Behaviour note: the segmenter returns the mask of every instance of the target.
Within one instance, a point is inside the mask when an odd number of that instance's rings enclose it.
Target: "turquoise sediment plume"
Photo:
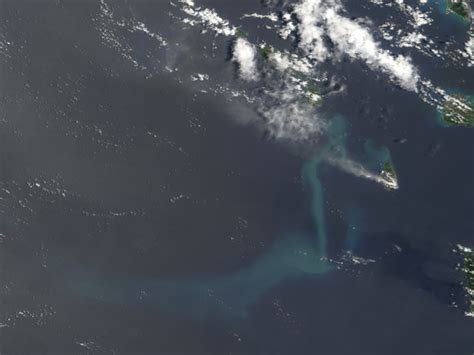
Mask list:
[[[257,302],[264,294],[287,280],[309,275],[319,275],[324,274],[334,269],[327,257],[327,235],[324,204],[324,190],[319,174],[320,167],[327,155],[340,143],[341,136],[345,131],[345,126],[342,119],[335,119],[329,130],[328,142],[303,165],[302,172],[302,177],[308,196],[313,225],[313,229],[305,232],[294,232],[283,235],[274,242],[272,246],[249,265],[234,272],[215,278],[197,277],[191,279],[167,280],[150,280],[141,282],[139,287],[145,290],[154,306],[169,312],[177,312],[200,319],[213,317],[229,319],[246,318],[249,308]]]
[[[197,319],[222,319],[231,321],[246,318],[249,310],[263,295],[287,280],[309,275],[322,275],[334,269],[327,257],[327,234],[325,222],[324,199],[324,191],[319,175],[319,167],[331,145],[328,144],[304,164],[302,171],[302,177],[309,196],[309,202],[313,225],[313,230],[288,233],[281,236],[266,251],[247,266],[219,277],[192,277],[166,280],[162,279],[125,280],[107,281],[94,280],[91,276],[84,275],[68,279],[74,292],[83,296],[114,304],[130,305],[134,302],[166,312],[181,314]],[[139,294],[146,295],[138,299]]]
[[[248,266],[224,276],[212,279],[190,280],[157,281],[155,284],[157,292],[160,296],[158,303],[166,309],[187,313],[199,317],[231,317],[241,318],[247,316],[248,309],[254,304],[266,293],[286,280],[303,276],[324,274],[334,269],[333,265],[329,262],[327,249],[328,241],[324,203],[324,188],[319,175],[326,158],[335,154],[346,157],[345,140],[347,136],[345,121],[341,118],[334,118],[328,130],[327,143],[303,165],[302,176],[308,195],[313,226],[313,231],[286,234],[277,240],[267,251]],[[384,147],[377,149],[369,142],[366,146],[367,158],[375,168],[380,167],[381,163],[390,158],[390,152]],[[348,232],[348,237],[354,239],[348,242],[352,244],[360,237]]]
[[[345,123],[341,117],[333,120],[328,130],[327,142],[302,167],[302,176],[308,196],[313,228],[309,230],[284,234],[250,264],[235,271],[218,277],[196,277],[167,280],[161,279],[125,280],[92,282],[90,277],[82,277],[83,283],[74,282],[74,287],[82,294],[112,303],[128,304],[135,302],[167,312],[178,313],[198,319],[206,319],[215,318],[233,320],[247,317],[249,310],[261,297],[287,280],[307,276],[323,275],[335,269],[334,265],[329,261],[327,249],[328,241],[328,233],[326,227],[324,188],[320,178],[320,171],[327,157],[336,151],[345,156],[344,144],[346,135]],[[381,152],[374,148],[371,152],[378,156]],[[145,295],[139,299],[137,295]]]
[[[274,288],[286,280],[306,275],[316,275],[326,273],[334,269],[327,259],[327,234],[325,222],[324,199],[324,191],[318,175],[318,169],[322,156],[317,155],[304,164],[302,171],[303,179],[309,192],[310,205],[314,228],[313,232],[290,233],[277,240],[264,254],[260,256],[250,265],[227,275],[213,279],[189,280],[157,281],[155,285],[156,293],[160,295],[157,301],[166,311],[183,311],[196,317],[246,317],[249,307],[256,303],[265,293]]]
[[[365,142],[364,146],[364,150],[367,158],[366,161],[366,165],[370,170],[380,171],[383,166],[385,162],[391,159],[389,149],[383,146],[379,147],[376,146],[373,141],[369,139]]]

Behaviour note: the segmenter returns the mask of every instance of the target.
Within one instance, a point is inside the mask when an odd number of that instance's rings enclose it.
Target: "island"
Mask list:
[[[464,263],[462,271],[464,272],[465,278],[465,288],[469,298],[469,309],[467,315],[474,317],[474,251],[469,249],[466,254],[464,259]]]
[[[446,98],[443,104],[440,108],[440,112],[442,116],[443,121],[449,125],[454,126],[474,127],[474,108],[473,103],[471,98],[465,97],[461,95],[453,95]]]
[[[448,0],[448,6],[447,4],[448,11],[452,12],[463,18],[464,20],[469,21],[470,21],[471,14],[471,10],[469,4],[467,0]]]
[[[395,190],[399,188],[398,181],[398,179],[393,165],[390,159],[389,159],[385,161],[385,162],[380,173],[380,176],[385,187],[392,190]]]
[[[464,276],[464,280],[462,284],[464,291],[465,289],[467,300],[467,308],[465,313],[467,316],[474,317],[474,253],[473,249],[459,244],[458,243],[457,248],[463,258],[463,261],[458,269],[462,272]]]
[[[260,48],[260,52],[262,56],[265,60],[268,60],[273,52],[273,47],[267,44],[264,45],[264,46]]]
[[[319,107],[322,103],[322,98],[321,91],[318,85],[314,82],[307,82],[305,86],[305,91],[304,95],[309,103],[314,106]]]
[[[269,44],[264,43],[260,45],[260,54],[264,61],[268,62],[275,67],[278,71],[285,72],[288,78],[294,85],[293,87],[297,93],[301,95],[304,100],[309,104],[317,107],[321,106],[323,100],[323,96],[320,83],[312,78],[306,73],[303,72],[293,65],[292,58],[287,54],[280,52]]]

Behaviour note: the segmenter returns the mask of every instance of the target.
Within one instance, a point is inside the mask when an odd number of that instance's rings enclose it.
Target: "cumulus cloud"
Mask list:
[[[324,29],[320,26],[323,19],[323,5],[322,0],[305,0],[296,5],[294,9],[295,14],[299,20],[298,29],[300,44],[311,57],[319,61],[325,60],[328,56],[328,51],[324,42]]]
[[[312,105],[301,100],[301,95],[297,92],[295,87],[290,85],[286,87],[274,88],[268,89],[265,101],[260,102],[258,110],[265,120],[265,126],[272,137],[288,141],[307,141],[317,139],[326,127],[326,122],[317,113]]]
[[[301,141],[317,139],[325,128],[325,121],[316,114],[314,104],[320,97],[315,93],[308,91],[308,86],[317,80],[318,73],[317,69],[318,63],[345,55],[352,59],[364,61],[370,69],[386,73],[392,80],[408,90],[417,91],[419,78],[416,69],[407,57],[395,55],[382,47],[371,34],[367,25],[344,16],[344,9],[339,0],[301,0],[288,11],[282,14],[282,20],[285,24],[285,32],[298,34],[299,53],[292,53],[288,51],[280,51],[272,47],[268,55],[268,62],[276,69],[276,73],[266,72],[264,93],[255,100],[258,112],[264,119],[266,127],[273,137],[286,140]],[[213,10],[197,6],[192,0],[180,0],[184,12],[190,16],[185,23],[202,25],[205,29],[224,36],[235,36],[238,31],[229,21],[221,17]],[[235,40],[232,52],[232,61],[237,64],[240,77],[247,81],[255,81],[262,78],[257,63],[258,47],[244,38],[240,37]],[[342,165],[348,170],[375,181],[382,182],[381,177],[347,163]],[[253,13],[242,17],[259,17]],[[261,42],[260,47],[264,48],[266,44]]]
[[[286,51],[284,52],[279,51],[273,48],[271,52],[268,56],[269,61],[273,64],[276,69],[281,72],[285,72],[286,70],[291,69],[292,71],[307,75],[313,71],[313,67],[309,60],[305,58],[300,57],[294,53],[292,54]]]
[[[244,39],[239,37],[235,42],[233,49],[233,60],[238,64],[239,68],[239,73],[242,79],[249,81],[253,81],[258,80],[259,76],[257,65],[257,51],[254,45]]]
[[[419,78],[417,71],[409,59],[401,55],[397,56],[392,55],[389,51],[381,49],[379,44],[375,40],[368,30],[356,22],[337,14],[332,9],[328,9],[325,14],[325,18],[327,23],[328,34],[331,40],[339,51],[348,55],[353,58],[358,58],[364,60],[371,68],[383,71],[389,75],[407,90],[416,91]]]
[[[312,58],[317,61],[325,61],[331,54],[324,41],[325,36],[333,43],[337,52],[347,55],[352,58],[363,60],[370,68],[384,72],[405,89],[413,91],[417,91],[419,76],[415,67],[408,58],[400,55],[396,56],[387,50],[382,49],[380,45],[363,25],[339,14],[342,8],[337,0],[302,0],[293,10],[298,20],[297,29],[299,36],[299,46]]]
[[[196,6],[193,0],[180,0],[180,2],[183,6],[182,9],[185,13],[191,17],[183,20],[186,23],[192,26],[200,24],[213,31],[218,34],[226,36],[234,36],[237,32],[237,28],[229,23],[229,21],[223,18],[213,9],[207,8],[203,8]]]
[[[321,123],[307,105],[297,101],[293,101],[283,105],[272,107],[267,110],[263,111],[263,115],[265,116],[270,133],[276,138],[295,141],[306,140],[318,136],[322,128]]]
[[[474,25],[471,25],[471,28],[469,32],[469,39],[466,43],[465,50],[466,55],[468,58],[468,66],[472,67],[473,65],[474,67]]]

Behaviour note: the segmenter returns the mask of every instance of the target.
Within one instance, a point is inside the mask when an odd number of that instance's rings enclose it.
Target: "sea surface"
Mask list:
[[[459,264],[463,261],[456,245],[474,246],[474,142],[472,129],[442,126],[435,108],[356,61],[343,60],[327,67],[345,92],[327,96],[317,113],[326,121],[326,132],[315,140],[296,143],[279,140],[266,132],[259,113],[245,100],[228,100],[230,90],[245,91],[251,99],[259,96],[259,85],[239,82],[231,56],[231,39],[207,31],[183,28],[175,7],[167,1],[107,1],[117,17],[139,19],[168,42],[163,47],[136,31],[127,32],[125,22],[108,23],[100,1],[44,0],[38,1],[0,0],[0,354],[258,354],[387,355],[394,354],[461,355],[474,353],[474,319],[465,315],[468,305]],[[412,57],[423,74],[439,86],[468,94],[474,93],[473,68],[427,58],[412,52]],[[346,172],[324,161],[333,150],[375,172],[386,159],[391,159],[398,175],[398,191]],[[202,0],[200,6],[219,9],[220,16],[236,22],[241,14],[268,8],[254,1],[222,2]],[[439,26],[433,37],[448,41],[467,32],[468,25],[436,11],[433,18]],[[278,42],[277,34],[265,32],[257,19],[248,19],[249,39]],[[346,0],[348,13],[363,17],[367,8]],[[211,75],[206,87],[186,78],[197,72]],[[379,8],[375,13],[386,17],[391,8]]]

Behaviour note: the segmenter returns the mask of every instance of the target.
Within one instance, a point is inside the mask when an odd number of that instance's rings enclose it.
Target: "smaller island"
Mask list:
[[[471,10],[469,4],[466,0],[448,0],[448,11],[452,12],[463,18],[464,20],[469,21],[470,21],[471,17]]]
[[[304,95],[309,103],[315,107],[319,107],[322,103],[322,97],[320,88],[314,82],[310,82],[305,85],[305,91]]]
[[[262,56],[265,60],[269,60],[271,55],[273,52],[273,47],[267,44],[264,45],[264,46],[260,48],[260,52]]]
[[[399,188],[398,181],[398,179],[393,165],[391,161],[392,160],[387,160],[384,164],[380,174],[382,181],[385,187],[392,190],[395,190]]]
[[[471,99],[460,95],[455,95],[447,97],[440,109],[443,121],[449,125],[454,126],[474,127],[474,107]]]
[[[323,96],[320,84],[306,73],[304,73],[293,66],[292,59],[290,56],[277,50],[269,44],[263,43],[265,44],[260,45],[260,54],[264,61],[268,62],[276,68],[279,72],[284,72],[294,85],[295,92],[301,95],[305,102],[315,107],[320,107],[323,101]]]

